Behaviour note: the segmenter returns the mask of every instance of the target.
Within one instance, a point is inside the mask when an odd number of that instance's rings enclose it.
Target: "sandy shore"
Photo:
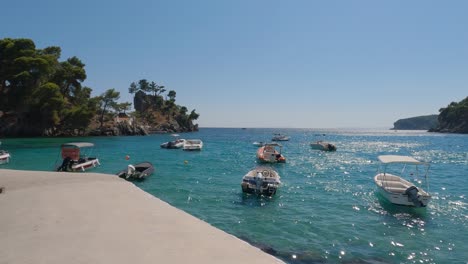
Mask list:
[[[281,261],[257,248],[202,221],[152,196],[126,181],[111,175],[92,173],[64,173],[6,170],[0,169],[0,187],[4,188],[0,196],[0,263],[58,263],[104,263],[108,264],[151,263],[281,263]]]

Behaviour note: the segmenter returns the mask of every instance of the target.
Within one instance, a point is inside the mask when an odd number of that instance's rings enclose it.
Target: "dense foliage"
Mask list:
[[[129,88],[130,93],[135,94],[134,101],[134,106],[138,116],[148,124],[161,130],[178,131],[192,131],[197,129],[197,127],[193,125],[193,120],[198,119],[199,115],[193,109],[189,114],[187,108],[176,104],[176,93],[173,89],[166,92],[165,86],[161,86],[152,81],[150,82],[143,78],[136,83],[132,82]],[[167,127],[168,125],[172,127]]]
[[[33,41],[29,39],[15,39],[5,38],[0,41],[0,111],[4,114],[14,113],[18,123],[29,124],[20,129],[19,133],[35,135],[53,131],[71,129],[85,130],[98,108],[99,98],[91,98],[91,88],[82,86],[81,83],[86,79],[85,64],[75,56],[64,61],[59,61],[61,54],[61,47],[49,47],[42,49],[37,49]]]
[[[85,64],[78,57],[72,57],[60,62],[61,48],[55,46],[37,49],[34,42],[29,39],[16,39],[6,38],[0,40],[0,136],[33,136],[46,135],[53,136],[64,135],[69,136],[90,134],[90,129],[101,130],[92,134],[104,134],[104,130],[112,129],[114,117],[116,113],[129,111],[131,102],[117,103],[121,93],[113,89],[109,89],[99,96],[91,97],[92,89],[81,85],[86,78]],[[147,92],[150,102],[143,111],[137,110],[137,115],[145,116],[147,121],[153,120],[148,114],[148,109],[158,111],[166,116],[165,123],[175,119],[185,131],[192,131],[194,127],[192,121],[199,117],[194,111],[187,115],[187,109],[175,104],[176,91],[171,90],[166,95],[166,99],[162,98],[166,89],[153,82],[149,83],[145,80],[140,80],[137,84],[133,83],[129,89],[130,93]],[[104,123],[108,123],[105,128]]]
[[[459,102],[452,102],[446,107],[439,110],[440,113],[438,118],[439,126],[435,129],[430,131],[444,132],[463,133],[468,133],[468,97]]]

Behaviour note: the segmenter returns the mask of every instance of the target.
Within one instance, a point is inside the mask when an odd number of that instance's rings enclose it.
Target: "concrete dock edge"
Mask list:
[[[45,263],[49,264],[78,263],[110,263],[114,264],[145,263],[282,263],[282,261],[241,240],[214,227],[182,211],[143,191],[131,183],[112,175],[93,173],[65,173],[11,170],[0,169],[0,188],[4,188],[0,195],[0,263]]]

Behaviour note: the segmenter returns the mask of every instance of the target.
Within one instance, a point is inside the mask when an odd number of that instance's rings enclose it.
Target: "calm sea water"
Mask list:
[[[144,181],[135,183],[140,188],[181,209],[225,231],[264,249],[290,263],[468,263],[468,135],[456,135],[438,134],[414,131],[285,129],[230,129],[202,128],[199,132],[180,135],[184,138],[201,138],[205,145],[201,152],[161,149],[158,145],[171,139],[169,135],[153,135],[142,137],[41,138],[3,139],[2,148],[11,151],[12,162],[0,168],[51,171],[59,161],[59,147],[61,143],[72,141],[88,141],[96,144],[95,153],[101,160],[102,165],[92,171],[113,174],[127,166],[128,162],[151,161],[155,166],[157,172]],[[429,191],[434,198],[426,209],[413,209],[387,204],[376,195],[373,179],[378,167],[377,156],[384,154],[411,155],[431,163]],[[255,154],[257,148],[251,144],[255,141],[269,141],[275,131],[291,135],[291,140],[283,143],[283,151],[288,163],[272,165],[282,177],[283,184],[275,196],[270,198],[242,194],[240,184],[242,176],[257,165]],[[310,148],[309,143],[321,139],[334,143],[339,149],[335,152],[321,152]],[[125,160],[126,155],[130,155],[130,161]]]

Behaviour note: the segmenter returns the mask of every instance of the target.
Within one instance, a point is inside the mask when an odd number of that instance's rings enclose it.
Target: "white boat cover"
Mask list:
[[[418,165],[423,164],[427,164],[426,162],[422,162],[417,160],[412,157],[408,156],[394,155],[380,155],[382,156],[378,156],[378,158],[381,162],[386,164],[389,163],[398,163],[411,164]]]

